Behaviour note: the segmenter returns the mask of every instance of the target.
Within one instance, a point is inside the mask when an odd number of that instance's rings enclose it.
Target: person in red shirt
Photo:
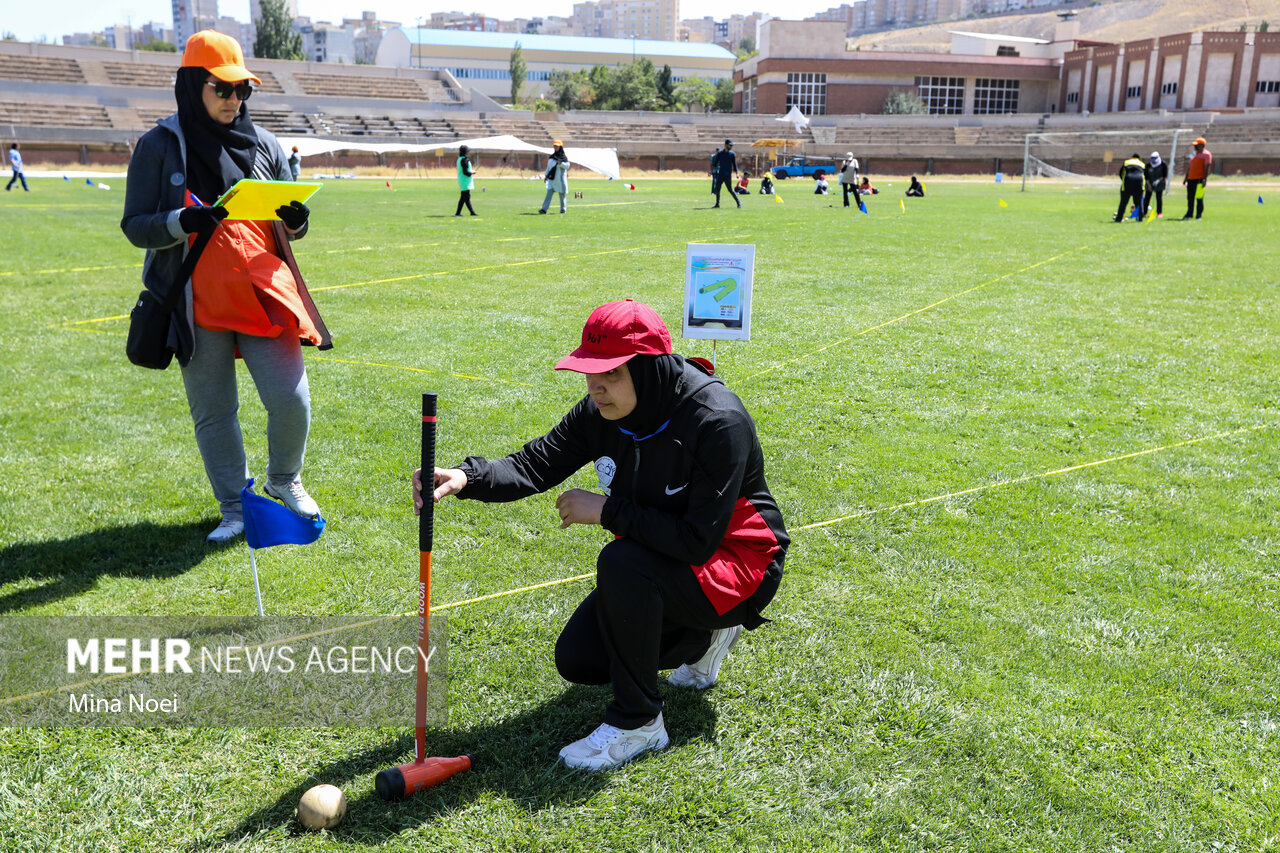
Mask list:
[[[1195,152],[1191,158],[1183,182],[1187,189],[1187,211],[1182,220],[1196,219],[1201,219],[1204,207],[1204,190],[1212,164],[1212,155],[1206,148],[1206,140],[1202,137],[1194,139],[1193,147]]]

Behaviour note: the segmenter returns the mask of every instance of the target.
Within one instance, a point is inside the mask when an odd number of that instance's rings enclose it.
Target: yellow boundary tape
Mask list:
[[[795,531],[815,529],[862,517],[924,505],[999,488],[1095,467],[1128,459],[1135,458],[1218,439],[1273,428],[1271,424],[1263,424],[1186,440],[1057,469],[1000,481],[953,492],[886,507],[867,510],[824,521],[812,523],[795,528]]]
[[[816,529],[863,517],[926,505],[949,499],[1091,468],[1128,459],[1137,458],[1218,439],[1274,428],[1274,424],[1261,424],[1194,438],[1066,467],[1019,477],[877,509],[872,509],[794,528],[793,532]],[[433,613],[593,578],[595,573],[591,572],[443,604],[432,608]],[[323,636],[347,630],[416,615],[416,611],[378,617],[307,634],[279,639],[248,648],[255,651],[286,643]],[[131,673],[106,676],[13,697],[0,698],[2,705],[131,677]]]
[[[804,355],[791,358],[747,376],[741,381],[745,382],[795,362],[811,358],[815,353],[820,353],[877,330],[900,322],[935,308],[953,300],[995,283],[1015,276],[1079,251],[1090,248],[1093,243],[1071,249],[1021,268],[985,281],[961,291],[954,293],[925,306],[863,329],[857,333],[835,341],[815,350],[807,350]],[[1115,238],[1104,238],[1104,241]]]

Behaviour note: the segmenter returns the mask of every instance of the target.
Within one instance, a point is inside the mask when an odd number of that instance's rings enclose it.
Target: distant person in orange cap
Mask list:
[[[547,191],[539,213],[546,214],[553,197],[558,192],[560,199],[560,214],[566,213],[567,177],[570,164],[560,139],[553,139],[554,150],[549,158],[544,177]]]
[[[162,303],[174,287],[183,289],[170,321],[169,346],[177,356],[200,452],[222,519],[206,540],[213,545],[229,543],[244,532],[241,491],[250,475],[238,414],[237,356],[242,357],[267,413],[267,459],[264,491],[301,516],[319,516],[319,508],[300,480],[311,420],[309,387],[301,344],[330,349],[331,338],[306,288],[289,244],[308,232],[309,208],[298,200],[276,210],[276,221],[227,220],[227,208],[213,204],[233,185],[245,178],[291,182],[291,172],[277,137],[252,122],[246,104],[260,80],[245,67],[242,49],[234,38],[207,29],[188,38],[174,87],[178,110],[141,137],[130,160],[121,228],[131,243],[147,251],[142,276],[147,289]]]
[[[1198,220],[1202,217],[1204,206],[1204,191],[1212,164],[1212,155],[1206,148],[1206,140],[1202,137],[1197,137],[1193,143],[1194,153],[1190,159],[1183,183],[1187,188],[1187,211],[1182,220],[1188,220],[1194,218]]]
[[[294,180],[296,181],[300,174],[300,164],[301,160],[298,147],[293,145],[288,160],[288,164]]]

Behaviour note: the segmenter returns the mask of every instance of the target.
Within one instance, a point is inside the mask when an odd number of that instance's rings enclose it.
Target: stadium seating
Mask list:
[[[5,54],[0,54],[0,78],[7,79],[39,82],[86,83],[84,74],[77,60],[71,59]]]

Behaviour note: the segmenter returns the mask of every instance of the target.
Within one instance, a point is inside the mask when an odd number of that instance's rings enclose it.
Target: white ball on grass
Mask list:
[[[346,814],[347,804],[345,794],[337,787],[326,783],[311,788],[302,795],[297,810],[298,821],[307,829],[330,829],[337,826]]]

